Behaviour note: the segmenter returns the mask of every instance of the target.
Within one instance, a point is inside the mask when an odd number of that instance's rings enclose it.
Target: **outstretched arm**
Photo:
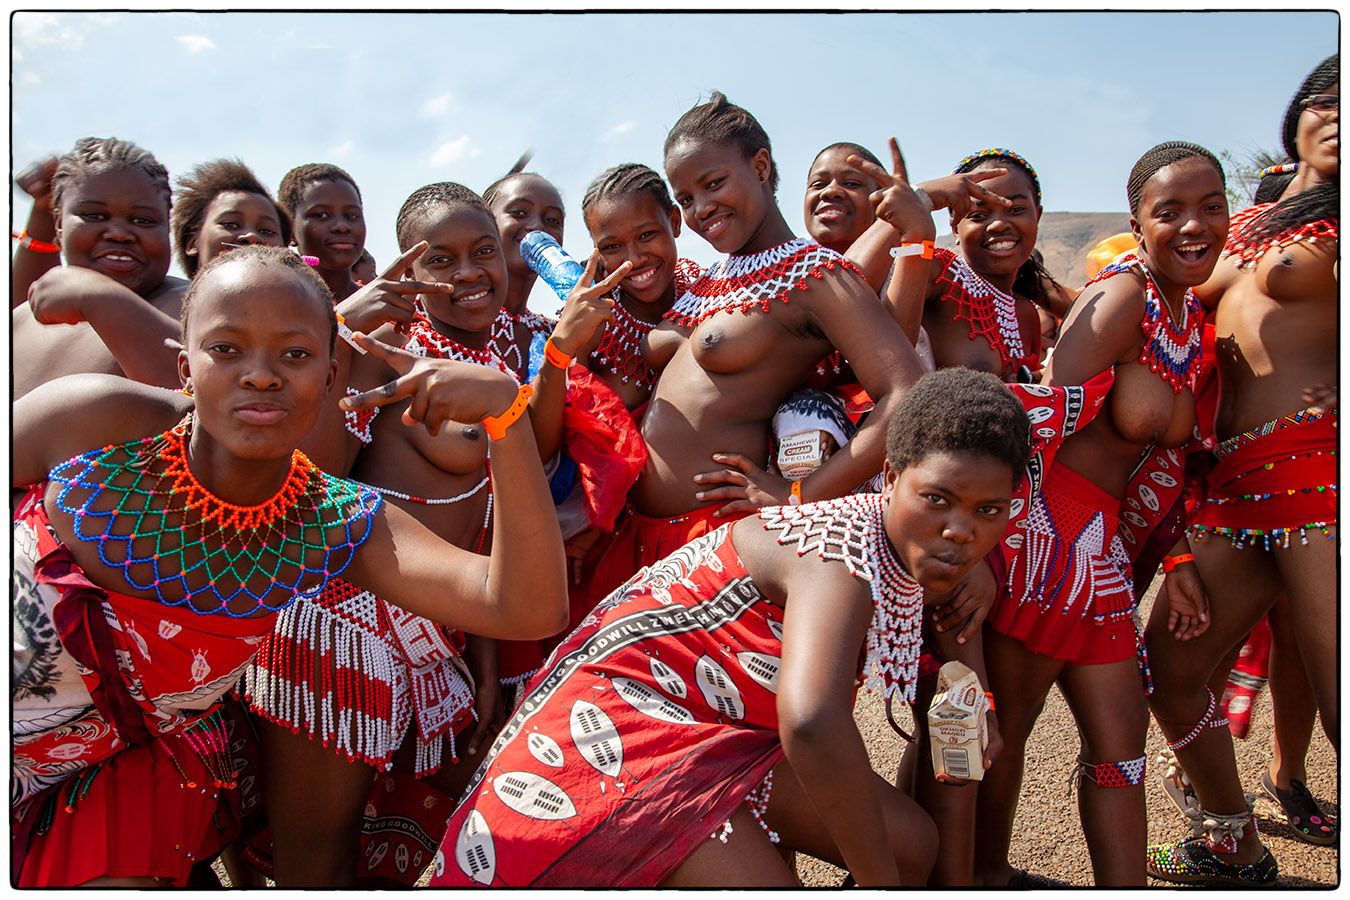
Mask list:
[[[491,557],[482,557],[444,541],[403,510],[387,503],[345,577],[418,615],[485,637],[529,639],[547,637],[565,628],[567,616],[565,559],[552,503],[529,421],[521,408],[519,418],[490,443],[494,504]],[[388,363],[399,377],[380,388],[341,400],[344,409],[362,409],[410,398],[403,420],[409,427],[421,424],[435,435],[446,422],[476,422],[517,408],[518,392],[510,377],[478,365],[448,360],[424,359],[358,334],[355,339],[372,355]]]
[[[58,165],[56,156],[48,156],[28,166],[16,175],[15,183],[34,199],[22,233],[43,244],[56,244],[55,225],[51,204],[52,181]],[[27,301],[29,288],[46,272],[61,265],[61,253],[16,245],[11,270],[12,308],[17,308]]]

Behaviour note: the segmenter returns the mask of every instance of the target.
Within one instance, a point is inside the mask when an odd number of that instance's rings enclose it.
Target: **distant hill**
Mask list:
[[[1101,240],[1114,234],[1129,230],[1128,214],[1122,213],[1047,212],[1041,218],[1037,243],[1047,267],[1057,280],[1069,287],[1078,288],[1086,281],[1085,261],[1087,253]],[[938,238],[937,245],[949,247],[956,242],[953,234]]]

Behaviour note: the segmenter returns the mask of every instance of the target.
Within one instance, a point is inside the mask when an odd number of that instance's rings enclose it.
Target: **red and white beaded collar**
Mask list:
[[[420,356],[441,359],[452,359],[476,364],[496,369],[509,375],[519,381],[518,377],[502,358],[489,346],[482,349],[471,348],[464,344],[437,331],[426,316],[419,311],[414,316],[408,330],[408,339],[403,349]]]
[[[1029,358],[1022,340],[1016,309],[1016,299],[1012,294],[1003,292],[973,270],[965,260],[951,250],[936,247],[933,254],[942,268],[934,280],[935,284],[948,286],[940,299],[957,305],[954,317],[968,322],[970,339],[982,338],[1000,355],[1003,376],[1012,375],[1020,365],[1035,365],[1035,358]]]
[[[865,687],[882,691],[887,699],[899,689],[901,699],[913,703],[920,650],[924,588],[902,568],[884,531],[882,495],[866,493],[802,505],[764,508],[758,514],[768,532],[777,530],[776,540],[781,546],[795,542],[798,557],[814,550],[819,558],[843,561],[850,573],[869,584],[876,608],[867,634],[863,670]]]
[[[590,355],[592,366],[605,369],[619,376],[624,383],[632,383],[639,388],[649,391],[654,385],[657,373],[645,361],[642,354],[642,341],[657,323],[648,323],[636,317],[623,303],[620,288],[615,288],[613,295],[615,301],[613,319],[605,324],[600,342]],[[682,258],[677,260],[673,279],[676,297],[682,296],[701,274],[699,266],[691,260]]]
[[[488,346],[509,365],[519,381],[527,375],[528,366],[516,337],[518,326],[527,330],[532,337],[537,334],[550,334],[558,321],[525,309],[519,313],[513,313],[503,307],[494,321],[490,331]]]
[[[856,266],[840,254],[807,239],[797,238],[756,254],[727,256],[715,263],[679,297],[664,317],[682,327],[691,328],[718,312],[729,310],[748,314],[755,311],[768,312],[773,301],[787,302],[789,293],[794,289],[806,289],[808,276],[821,280],[827,270],[842,267],[862,277]]]
[[[1259,225],[1259,220],[1277,204],[1272,202],[1254,205],[1231,216],[1227,241],[1223,253],[1223,258],[1231,259],[1240,270],[1254,266],[1271,247],[1281,248],[1300,242],[1314,243],[1320,239],[1338,239],[1338,220],[1328,219],[1305,223],[1259,240],[1252,240],[1249,236]]]

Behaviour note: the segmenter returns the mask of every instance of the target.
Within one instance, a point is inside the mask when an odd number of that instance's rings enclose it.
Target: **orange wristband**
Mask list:
[[[544,353],[546,361],[556,367],[563,370],[567,370],[571,365],[573,361],[573,357],[568,356],[558,349],[550,336],[546,342],[544,348]]]
[[[798,506],[802,504],[801,487],[801,480],[791,482],[790,495],[788,502],[789,506]]]
[[[1195,555],[1191,553],[1185,553],[1172,556],[1165,556],[1162,563],[1163,573],[1171,573],[1176,566],[1186,563],[1195,561]]]
[[[932,259],[934,254],[934,242],[930,240],[919,242],[903,242],[897,247],[891,249],[890,254],[893,258],[897,258],[916,255],[923,259]]]
[[[985,692],[984,695],[987,700],[987,711],[990,712],[996,711],[994,698],[991,692]]]
[[[60,253],[61,247],[57,244],[47,242],[36,239],[27,234],[26,230],[20,233],[12,233],[13,237],[19,240],[20,247],[41,253]]]
[[[507,429],[519,419],[525,411],[533,392],[530,384],[520,385],[516,398],[506,411],[496,416],[488,416],[481,420],[489,438],[493,440],[501,440],[505,436]]]

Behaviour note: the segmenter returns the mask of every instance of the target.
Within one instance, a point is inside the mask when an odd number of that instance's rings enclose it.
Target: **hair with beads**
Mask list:
[[[1144,153],[1131,169],[1127,181],[1127,196],[1131,216],[1137,215],[1144,185],[1152,176],[1165,167],[1189,158],[1203,158],[1212,164],[1220,176],[1221,182],[1226,185],[1226,180],[1222,166],[1217,157],[1207,149],[1197,144],[1183,141],[1169,141],[1158,144]]]
[[[337,322],[332,292],[320,276],[299,256],[287,248],[262,245],[250,245],[216,257],[203,266],[190,283],[182,299],[180,314],[180,341],[185,348],[188,344],[188,333],[190,316],[196,296],[210,280],[209,275],[224,265],[282,266],[294,272],[299,280],[312,291],[324,310],[330,327],[330,353],[334,350],[337,331]]]
[[[887,428],[886,457],[892,468],[899,470],[920,462],[933,453],[968,453],[990,457],[1010,466],[1014,483],[1020,482],[1030,454],[1030,424],[1024,407],[1008,387],[993,374],[954,366],[926,374],[908,389]]]
[[[821,149],[813,159],[812,166],[825,153],[835,150],[845,150],[850,154],[854,154],[880,167],[885,168],[878,158],[871,151],[859,144],[851,142],[835,142]]]
[[[626,163],[611,168],[600,174],[588,187],[582,201],[583,215],[587,215],[594,205],[600,201],[614,197],[645,193],[651,196],[668,215],[675,207],[665,182],[661,175],[646,165],[635,163]]]
[[[771,144],[767,133],[753,115],[743,108],[730,102],[722,92],[714,91],[707,102],[695,106],[683,114],[669,131],[664,144],[663,155],[668,156],[678,143],[685,141],[695,144],[712,143],[737,145],[748,159],[762,149],[768,151],[770,158],[769,187],[775,196],[779,182],[777,166],[773,161]]]
[[[276,209],[282,245],[288,244],[293,236],[291,218],[276,202],[267,189],[247,166],[238,160],[219,159],[200,164],[177,180],[176,199],[172,214],[171,229],[175,251],[189,279],[194,276],[199,266],[199,256],[186,254],[188,240],[202,227],[206,212],[214,198],[222,193],[233,191],[253,193],[263,197]]]
[[[437,182],[418,188],[405,201],[398,212],[396,220],[396,234],[401,254],[423,238],[417,236],[415,227],[423,215],[432,210],[465,207],[483,212],[495,232],[497,231],[495,220],[481,197],[466,186],[453,182]]]
[[[1253,197],[1253,203],[1258,204],[1277,201],[1291,183],[1297,172],[1297,163],[1290,163],[1268,167],[1262,170],[1259,176],[1258,184]]]
[[[1315,222],[1327,220],[1339,222],[1339,187],[1338,180],[1320,184],[1279,201],[1276,205],[1250,222],[1244,233],[1244,238],[1253,243],[1258,243],[1287,231]],[[1308,96],[1321,92],[1338,83],[1339,73],[1339,54],[1333,54],[1319,64],[1300,86],[1285,114],[1283,133],[1285,147],[1292,159],[1298,160],[1296,143],[1297,123],[1302,111],[1302,101]]]
[[[954,167],[953,174],[963,174],[984,168],[1012,167],[1021,170],[1029,179],[1033,188],[1035,205],[1038,210],[1042,208],[1042,190],[1037,173],[1028,161],[1019,154],[1007,148],[993,147],[966,156]],[[1013,286],[1013,293],[1037,301],[1046,300],[1045,282],[1054,279],[1043,264],[1043,258],[1033,248],[1033,252],[1017,271]]]
[[[284,175],[278,189],[277,199],[282,207],[294,218],[298,209],[304,189],[312,184],[345,182],[352,187],[361,203],[361,191],[351,175],[338,166],[324,163],[311,163],[295,167]]]
[[[78,140],[71,151],[60,157],[52,184],[52,210],[59,219],[63,198],[70,185],[87,176],[126,169],[139,170],[153,181],[165,198],[166,208],[171,207],[172,195],[167,169],[148,151],[131,142],[115,138],[101,138],[87,137]]]

